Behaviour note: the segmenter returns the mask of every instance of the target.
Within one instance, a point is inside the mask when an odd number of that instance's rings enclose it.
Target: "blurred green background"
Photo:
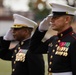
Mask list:
[[[11,62],[2,60],[0,58],[0,75],[11,75]]]

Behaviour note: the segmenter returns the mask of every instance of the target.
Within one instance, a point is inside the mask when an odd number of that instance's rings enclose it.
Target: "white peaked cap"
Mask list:
[[[21,15],[17,14],[13,14],[14,21],[14,25],[10,28],[15,28],[28,27],[33,28],[38,25],[37,24],[37,23]]]
[[[50,2],[54,3],[65,4],[67,4],[67,1],[65,0],[51,0],[48,2],[52,3]]]
[[[66,4],[55,3],[51,2],[53,3],[49,3],[51,7],[53,13],[54,12],[66,12],[66,14],[72,15],[76,15],[76,11],[75,13],[76,9],[75,7],[72,7]]]

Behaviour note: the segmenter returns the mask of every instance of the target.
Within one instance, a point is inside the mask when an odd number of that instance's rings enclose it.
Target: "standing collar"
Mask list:
[[[72,32],[73,32],[73,31],[72,27],[69,27],[69,28],[62,32],[58,34],[58,37],[61,38]]]
[[[23,45],[25,41],[26,43],[29,39],[30,40],[31,37],[28,38],[23,40],[24,41],[19,41],[19,44]]]

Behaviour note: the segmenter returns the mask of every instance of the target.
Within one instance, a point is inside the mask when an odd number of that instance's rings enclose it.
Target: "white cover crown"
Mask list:
[[[37,24],[37,23],[21,15],[17,14],[13,14],[14,21],[14,25],[17,25],[15,24],[19,25],[18,24],[21,25],[26,26],[24,27],[29,27],[33,28],[38,25]],[[15,26],[11,26],[14,28],[15,28]]]
[[[76,15],[76,11],[75,13],[76,9],[75,7],[72,7],[66,4],[55,3],[51,2],[53,3],[49,3],[51,7],[53,13],[54,12],[66,12],[68,14],[72,15]]]

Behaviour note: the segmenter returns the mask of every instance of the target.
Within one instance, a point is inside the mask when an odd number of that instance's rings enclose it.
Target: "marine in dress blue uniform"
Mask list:
[[[44,68],[44,62],[42,54],[33,54],[28,50],[29,46],[30,38],[31,34],[28,38],[24,39],[21,41],[19,41],[19,42],[14,48],[10,49],[9,48],[11,41],[9,40],[10,38],[9,37],[11,36],[8,36],[8,38],[5,37],[4,39],[4,37],[0,37],[0,58],[4,60],[12,61],[12,74],[10,75],[44,75],[45,71],[44,73],[45,66]],[[33,28],[34,30],[34,26],[35,26],[38,24],[33,21],[27,18],[17,14],[15,14],[13,15],[14,19],[14,24],[11,28],[15,30],[16,28],[16,30],[20,30],[22,28],[27,28],[25,27],[29,28]],[[22,31],[21,33],[23,33]],[[21,36],[20,34],[19,36]]]
[[[54,3],[50,3],[51,7],[52,7],[52,11],[53,15],[51,19],[49,20],[53,23],[52,24],[51,28],[54,30],[58,31],[57,35],[55,35],[50,38],[44,42],[42,42],[42,40],[46,32],[47,31],[43,31],[43,30],[47,29],[44,27],[46,23],[45,22],[47,22],[47,17],[45,20],[44,18],[44,26],[43,24],[44,29],[42,27],[42,31],[41,31],[39,30],[40,26],[39,24],[39,26],[36,30],[32,38],[31,39],[30,46],[29,48],[31,52],[36,53],[47,53],[48,55],[48,75],[52,75],[50,74],[55,75],[76,75],[76,58],[75,60],[76,56],[76,34],[73,30],[70,24],[72,19],[73,19],[74,15],[75,15],[75,11],[76,9],[67,5],[65,5]],[[51,35],[51,32],[50,33]]]

